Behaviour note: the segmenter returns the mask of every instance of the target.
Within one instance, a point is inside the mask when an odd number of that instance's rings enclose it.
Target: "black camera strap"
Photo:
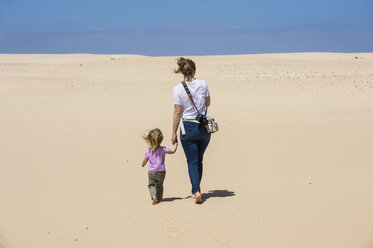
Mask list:
[[[198,114],[201,114],[195,104],[193,100],[193,97],[185,81],[183,81],[182,84],[188,96],[196,110],[197,110]],[[206,111],[205,116],[207,113],[207,109],[206,107]]]

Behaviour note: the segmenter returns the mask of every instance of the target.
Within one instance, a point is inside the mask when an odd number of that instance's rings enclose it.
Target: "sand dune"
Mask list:
[[[146,170],[141,165],[146,146],[141,136],[148,128],[159,127],[165,134],[164,145],[170,146],[172,118],[172,87],[181,81],[180,75],[172,74],[176,64],[174,57],[150,57],[131,55],[0,55],[0,201],[0,248],[81,247],[249,247],[339,247],[372,248],[373,241],[373,54],[302,53],[298,54],[276,54],[190,57],[197,63],[197,77],[207,81],[212,97],[210,112],[219,121],[220,131],[214,135],[206,153],[202,190],[206,201],[201,205],[196,205],[188,198],[190,190],[185,158],[182,149],[166,158],[165,202],[152,207],[149,197]]]

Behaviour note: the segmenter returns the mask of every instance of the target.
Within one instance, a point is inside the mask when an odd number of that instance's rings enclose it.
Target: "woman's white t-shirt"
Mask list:
[[[203,80],[199,80],[195,79],[194,81],[190,82],[186,82],[187,85],[192,95],[195,104],[201,114],[205,114],[206,110],[206,97],[210,96],[209,90],[205,81]],[[182,84],[176,85],[173,90],[173,94],[174,104],[181,105],[183,111],[182,118],[189,119],[194,119],[198,114],[197,110],[196,110],[188,96]]]

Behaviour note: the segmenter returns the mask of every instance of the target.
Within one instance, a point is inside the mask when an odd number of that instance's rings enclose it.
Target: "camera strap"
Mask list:
[[[193,97],[185,81],[183,81],[182,84],[188,96],[196,110],[197,110],[198,114],[201,114],[195,104],[193,100]],[[207,109],[206,107],[206,111],[205,116],[207,113]]]

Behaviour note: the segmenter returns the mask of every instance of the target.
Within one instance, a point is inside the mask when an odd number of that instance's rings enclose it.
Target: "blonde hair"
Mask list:
[[[181,73],[186,77],[189,79],[193,77],[196,71],[196,66],[194,62],[190,59],[186,59],[182,57],[181,57],[177,59],[177,62],[178,68],[173,71],[176,73]]]
[[[163,135],[160,129],[156,128],[151,130],[150,130],[148,134],[147,135],[143,135],[143,139],[147,142],[151,150],[152,151],[153,151],[160,145],[163,140]]]

